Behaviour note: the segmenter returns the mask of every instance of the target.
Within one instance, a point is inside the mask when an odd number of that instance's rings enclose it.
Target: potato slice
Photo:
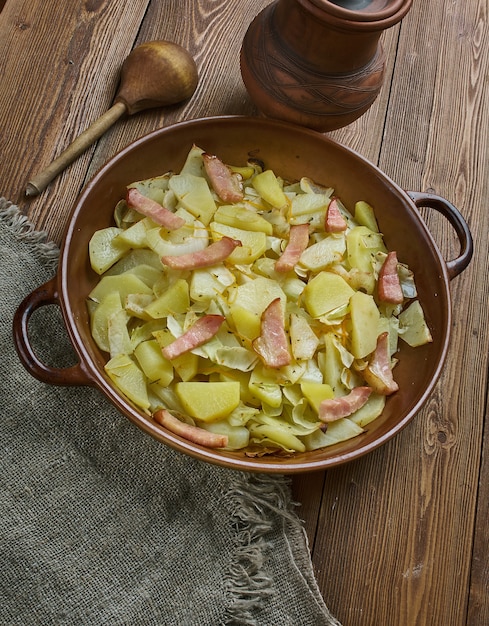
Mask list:
[[[151,382],[158,382],[158,384],[165,386],[169,385],[173,379],[173,367],[170,361],[164,358],[161,347],[156,340],[149,340],[140,343],[134,351],[134,355],[144,373]]]
[[[381,233],[374,232],[365,226],[357,226],[349,231],[347,235],[347,256],[349,264],[352,268],[356,268],[364,272],[373,272],[373,260],[376,253],[380,251],[387,252]]]
[[[334,263],[341,261],[346,249],[346,241],[344,236],[331,236],[325,238],[318,242],[309,246],[300,256],[299,265],[304,267],[308,270],[316,272],[323,270]]]
[[[154,223],[148,218],[144,218],[123,231],[117,236],[116,241],[117,244],[125,245],[131,248],[146,248],[148,245],[146,235],[147,229],[155,227]]]
[[[107,295],[113,292],[118,292],[121,298],[121,302],[125,302],[127,295],[132,293],[153,294],[152,289],[146,285],[143,281],[134,274],[130,273],[103,276],[101,279],[90,293],[89,298],[97,302],[101,302]]]
[[[192,382],[180,382],[175,384],[175,391],[180,401],[187,412],[190,416],[205,422],[210,422],[222,419],[231,413],[239,405],[240,399],[240,385],[238,381],[226,382]]]
[[[145,312],[151,317],[155,319],[166,317],[171,314],[184,313],[188,310],[190,304],[189,291],[189,282],[183,279],[178,279],[164,292],[155,300],[145,308]]]
[[[431,333],[425,319],[423,310],[418,300],[416,300],[406,309],[399,315],[399,336],[412,347],[420,346],[433,341]]]
[[[304,304],[307,310],[312,317],[317,318],[347,304],[355,292],[341,276],[329,272],[323,271],[310,280],[303,292]]]
[[[191,381],[197,374],[199,370],[199,356],[191,352],[187,352],[172,360],[171,362],[175,371],[183,382]],[[156,330],[152,333],[162,349],[174,341],[175,338],[167,328]]]
[[[110,351],[109,337],[108,334],[109,319],[116,313],[123,310],[120,296],[118,291],[114,291],[107,294],[104,298],[95,308],[91,314],[91,333],[95,342],[100,349],[106,352]]]
[[[319,411],[319,406],[322,400],[334,398],[334,393],[330,385],[323,383],[304,382],[300,385],[302,393],[309,403],[312,408],[318,413]]]
[[[262,255],[267,250],[267,236],[264,232],[258,231],[245,230],[214,221],[210,225],[213,240],[217,241],[226,236],[241,242],[241,246],[235,248],[226,260],[227,263],[240,264],[250,264]]]
[[[109,227],[96,231],[92,236],[89,243],[89,258],[92,269],[97,273],[101,275],[126,254],[130,248],[130,244],[121,240],[118,236],[125,231],[116,227]]]
[[[272,170],[266,170],[253,177],[252,184],[255,189],[263,199],[274,207],[278,209],[286,207],[288,203],[288,199],[283,191],[282,187],[277,178]]]
[[[214,221],[233,227],[256,232],[263,232],[267,235],[272,235],[273,231],[272,224],[256,212],[241,206],[231,205],[221,205],[214,214]]]
[[[355,205],[354,218],[357,223],[368,228],[373,232],[379,232],[379,229],[375,215],[374,210],[371,205],[364,201],[358,201]]]
[[[150,405],[147,392],[146,379],[142,371],[128,355],[121,354],[109,360],[106,364],[104,369],[117,388],[138,406],[144,410],[149,409]]]
[[[351,351],[355,358],[364,358],[375,350],[379,333],[380,318],[380,314],[373,296],[357,290],[352,296],[350,300],[351,327]]]
[[[170,177],[170,189],[174,192],[182,206],[194,216],[198,220],[207,226],[210,222],[215,212],[217,207],[207,182],[203,177],[192,175],[194,174],[180,174]]]

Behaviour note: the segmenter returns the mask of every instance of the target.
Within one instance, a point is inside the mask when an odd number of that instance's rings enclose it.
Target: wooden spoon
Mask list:
[[[198,81],[198,74],[195,62],[188,52],[177,44],[166,41],[151,41],[136,47],[128,56],[122,65],[119,89],[114,100],[114,105],[100,117],[87,129],[79,135],[69,147],[65,150],[47,167],[27,183],[25,194],[29,197],[35,196],[42,192],[52,180],[116,122],[125,113],[130,115],[146,109],[178,103],[190,97],[195,91]]]

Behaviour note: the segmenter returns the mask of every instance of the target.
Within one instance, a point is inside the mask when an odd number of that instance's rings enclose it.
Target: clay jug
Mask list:
[[[240,57],[242,78],[252,100],[263,115],[284,120],[325,132],[345,126],[361,116],[373,104],[382,86],[385,60],[380,38],[383,31],[399,22],[410,9],[413,0],[277,0],[268,6],[253,20],[244,37]]]

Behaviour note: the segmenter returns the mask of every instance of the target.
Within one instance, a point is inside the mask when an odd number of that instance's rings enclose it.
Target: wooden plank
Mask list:
[[[472,562],[467,619],[467,626],[476,626],[480,624],[489,624],[489,532],[489,489],[487,477],[489,473],[489,422],[486,409],[485,431],[483,445],[483,457],[478,488],[478,503],[472,555]],[[489,404],[489,396],[486,400],[486,408]]]
[[[418,1],[401,27],[401,38],[380,161],[381,168],[405,188],[432,190],[455,201],[473,227],[478,253],[470,269],[453,281],[454,319],[451,351],[442,378],[428,404],[406,430],[376,453],[347,467],[327,473],[319,526],[326,531],[316,536],[314,564],[327,563],[326,573],[318,578],[329,608],[346,624],[404,625],[421,624],[459,625],[465,623],[470,576],[472,535],[475,514],[487,375],[487,316],[479,316],[487,301],[487,221],[486,200],[488,192],[487,111],[484,106],[487,65],[487,46],[483,46],[486,16],[475,3],[443,4]],[[485,623],[477,618],[487,614],[487,569],[474,567],[472,574],[474,624]],[[448,258],[457,252],[456,247],[443,243],[452,239],[451,230],[440,217],[430,216],[429,225]],[[487,536],[481,527],[487,524],[487,508],[481,505],[476,544],[479,562],[487,558]],[[434,37],[429,24],[436,24],[443,37]],[[487,502],[489,492],[485,488],[481,500]]]
[[[478,489],[478,499],[477,514],[472,555],[472,566],[469,595],[469,604],[467,614],[467,626],[478,624],[489,624],[489,559],[488,555],[489,537],[489,490],[487,478],[489,470],[489,420],[486,418],[483,449],[483,459],[480,474]],[[489,398],[486,398],[486,406],[488,406]]]
[[[307,536],[311,553],[313,553],[320,512],[322,503],[322,498],[326,473],[325,471],[294,475],[292,479],[292,490],[293,498],[297,505],[296,512],[303,522]]]
[[[195,93],[189,101],[179,106],[148,111],[127,120],[124,124],[120,124],[101,140],[88,173],[88,177],[118,149],[151,131],[183,120],[217,115],[236,114],[250,115],[256,113],[242,82],[239,67],[239,56],[242,38],[253,17],[267,4],[266,0],[254,0],[238,11],[234,2],[194,2],[190,0],[175,0],[165,3],[151,2],[136,43],[161,39],[174,41],[185,47],[193,56],[198,68],[199,82]],[[232,33],[225,46],[219,45],[219,33]],[[216,54],[215,49],[221,50]]]
[[[485,464],[479,469],[479,447],[487,413],[487,351],[488,339],[487,316],[479,313],[486,310],[488,289],[487,270],[488,241],[487,237],[488,221],[486,208],[489,189],[487,78],[489,63],[487,35],[488,15],[481,3],[452,7],[445,20],[444,36],[439,52],[437,69],[430,78],[434,82],[433,99],[425,98],[424,106],[441,122],[417,134],[417,146],[426,145],[420,152],[411,142],[406,150],[423,188],[440,194],[452,200],[470,223],[474,237],[476,254],[471,267],[451,284],[454,304],[463,303],[463,308],[455,307],[459,314],[455,316],[451,350],[452,360],[450,369],[446,370],[440,384],[453,391],[447,405],[453,407],[450,421],[453,428],[459,425],[460,447],[468,443],[456,476],[454,472],[451,498],[457,503],[456,512],[461,518],[461,526],[453,525],[457,545],[465,549],[463,567],[472,553],[467,624],[484,624],[489,622],[488,514],[489,488],[485,480],[477,481],[478,469],[482,478],[487,472],[487,451],[489,443],[487,428],[482,442]],[[458,254],[447,224],[434,215],[426,215],[427,222],[447,259]],[[472,551],[470,547],[474,502],[477,496],[477,507]],[[455,569],[456,563],[444,560],[440,565],[446,572]],[[417,74],[419,63],[413,59],[412,71]],[[457,585],[461,583],[461,567],[458,563]],[[458,485],[459,477],[463,475],[463,485]],[[427,114],[421,112],[419,116],[427,118]],[[446,594],[452,594],[448,584]]]
[[[54,182],[43,196],[29,203],[23,196],[27,179],[44,167],[85,128],[110,106],[118,79],[119,62],[130,52],[149,0],[137,0],[131,4],[90,2],[78,4],[76,8],[70,3],[61,3],[55,12],[48,9],[41,0],[33,0],[19,8],[16,2],[7,2],[1,15],[3,36],[0,42],[0,53],[3,88],[0,92],[0,134],[2,138],[2,159],[3,177],[8,181],[1,190],[2,195],[21,206],[41,228],[47,228],[54,239],[60,241],[68,209],[79,191],[94,148],[87,151]],[[18,169],[18,150],[28,154],[29,169]],[[16,117],[11,116],[12,106],[16,108]]]

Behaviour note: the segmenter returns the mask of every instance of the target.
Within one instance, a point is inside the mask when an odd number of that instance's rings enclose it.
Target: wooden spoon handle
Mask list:
[[[28,182],[25,191],[26,196],[30,197],[35,196],[42,192],[53,179],[91,145],[95,141],[100,137],[126,112],[126,105],[119,101],[95,121],[89,128],[84,131],[48,166]]]

